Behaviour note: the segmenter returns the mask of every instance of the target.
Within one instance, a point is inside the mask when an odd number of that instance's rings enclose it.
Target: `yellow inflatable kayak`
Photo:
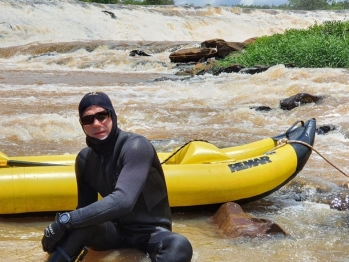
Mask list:
[[[306,163],[311,153],[316,131],[316,119],[310,119],[306,122],[298,121],[283,134],[240,146],[219,149],[212,144],[202,141],[193,141],[187,144],[171,153],[158,153],[165,173],[171,207],[177,207],[224,203],[230,201],[241,203],[253,201],[266,196],[279,189],[298,174]],[[77,201],[74,168],[75,155],[30,156],[16,157],[9,157],[0,152],[0,214],[10,214],[32,212],[62,211],[75,209]],[[281,140],[284,144],[278,145]]]

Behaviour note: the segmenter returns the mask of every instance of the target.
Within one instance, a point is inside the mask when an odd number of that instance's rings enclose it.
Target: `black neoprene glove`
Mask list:
[[[57,244],[63,237],[68,231],[66,227],[59,221],[59,217],[60,215],[58,212],[56,215],[55,221],[45,228],[44,233],[44,235],[41,241],[44,252],[51,253],[54,251],[55,247]]]

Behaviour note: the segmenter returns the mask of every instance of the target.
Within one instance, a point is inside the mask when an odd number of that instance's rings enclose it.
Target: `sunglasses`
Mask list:
[[[98,113],[91,115],[87,115],[80,118],[80,123],[83,125],[89,125],[94,123],[94,119],[96,119],[100,122],[102,122],[109,118],[111,116],[111,112],[108,110],[106,111],[98,112]]]

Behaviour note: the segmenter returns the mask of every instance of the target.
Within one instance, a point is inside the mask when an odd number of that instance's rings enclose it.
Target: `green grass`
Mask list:
[[[234,53],[217,62],[217,67],[225,67],[232,64],[238,64],[247,67],[252,67],[257,65],[270,66],[278,64],[286,64],[293,63],[296,67],[319,68],[329,67],[330,68],[349,68],[349,22],[333,21],[327,21],[320,25],[316,24],[306,29],[292,29],[288,30],[283,34],[277,34],[270,36],[264,36],[259,38],[252,44],[245,48],[242,52]]]

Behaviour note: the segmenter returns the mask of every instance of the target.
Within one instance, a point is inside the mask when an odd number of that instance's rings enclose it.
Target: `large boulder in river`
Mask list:
[[[234,238],[241,237],[257,237],[269,235],[274,235],[278,234],[287,235],[287,233],[278,225],[272,221],[267,219],[257,218],[251,216],[243,212],[242,208],[237,204],[233,202],[229,202],[222,205],[215,214],[212,218],[213,223],[217,225],[221,233],[228,237]]]
[[[170,54],[169,59],[170,57],[171,62],[184,63],[193,62],[197,62],[203,58],[207,59],[216,56],[217,52],[216,49],[212,48],[188,48],[190,49],[185,49],[179,50]]]
[[[315,103],[323,99],[323,97],[321,96],[317,96],[311,95],[307,93],[300,93],[298,94],[282,100],[280,101],[280,105],[281,109],[288,110],[290,110],[296,107],[306,103]]]
[[[222,58],[223,58],[233,52],[238,51],[242,51],[245,47],[247,45],[241,42],[226,42],[225,40],[221,39],[210,39],[212,40],[207,40],[201,43],[201,47],[204,48],[216,48],[217,50],[217,57]]]
[[[205,41],[201,43],[201,48],[215,48],[217,47],[217,43],[220,42],[225,42],[225,40],[217,38],[214,39],[206,40]]]
[[[252,43],[258,38],[250,38],[243,42],[226,42],[225,40],[216,38],[217,39],[206,40],[201,43],[201,48],[196,48],[184,49],[171,53],[169,57],[172,62],[182,63],[195,62],[201,61],[213,57],[219,58],[223,58],[230,54],[230,53],[238,51],[242,51],[247,45]]]

